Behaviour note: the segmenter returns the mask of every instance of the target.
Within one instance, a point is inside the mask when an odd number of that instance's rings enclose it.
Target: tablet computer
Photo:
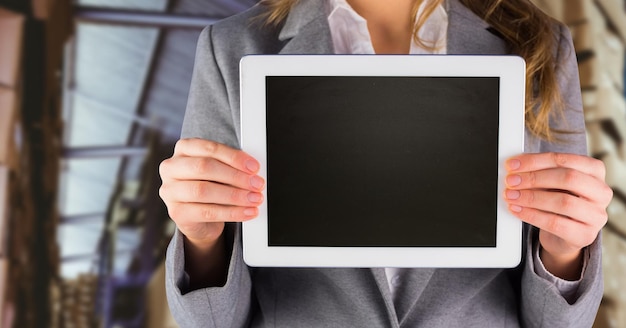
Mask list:
[[[241,148],[260,161],[267,186],[259,217],[243,224],[243,258],[249,266],[315,267],[515,267],[521,260],[522,222],[509,213],[503,197],[506,158],[523,152],[525,81],[525,62],[517,56],[492,56],[255,55],[243,57],[240,64],[241,102]]]

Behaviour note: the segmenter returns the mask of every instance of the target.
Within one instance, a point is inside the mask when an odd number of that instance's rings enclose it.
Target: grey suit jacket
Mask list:
[[[602,295],[602,281],[599,240],[589,247],[590,257],[573,304],[569,304],[551,283],[535,274],[531,253],[536,245],[536,231],[527,227],[524,262],[516,269],[412,269],[407,279],[408,284],[397,303],[393,304],[383,269],[344,269],[248,268],[242,260],[239,225],[229,224],[226,229],[233,248],[226,286],[190,291],[185,284],[183,236],[177,231],[168,249],[166,265],[166,285],[169,304],[175,318],[182,327],[505,327],[591,327]],[[262,14],[262,8],[258,6],[205,29],[199,39],[194,73],[182,136],[210,139],[235,147],[239,146],[239,59],[247,54],[329,54],[333,52],[329,29],[322,0],[300,0],[281,28],[263,27],[255,18]],[[553,128],[573,132],[562,136],[565,141],[557,144],[544,142],[527,133],[525,152],[542,152],[553,151],[585,154],[586,150],[585,134],[576,60],[568,30],[562,26],[555,26],[560,45],[555,51],[558,61],[558,79],[566,104],[564,116],[553,119]],[[506,54],[506,45],[500,38],[486,30],[489,26],[456,0],[449,0],[446,6],[449,15],[448,54]]]

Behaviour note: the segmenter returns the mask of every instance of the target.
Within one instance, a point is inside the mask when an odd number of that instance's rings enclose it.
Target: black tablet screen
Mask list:
[[[496,239],[499,99],[499,77],[350,77],[266,76],[267,104],[267,161],[268,177],[267,196],[270,246],[321,246],[494,247]]]

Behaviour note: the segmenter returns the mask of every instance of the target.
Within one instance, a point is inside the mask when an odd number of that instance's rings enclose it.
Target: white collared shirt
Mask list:
[[[373,54],[375,53],[367,26],[366,20],[353,10],[346,0],[328,0],[328,20],[335,54]],[[444,8],[440,5],[431,15],[418,33],[418,37],[426,44],[430,45],[434,45],[435,50],[424,49],[412,39],[409,54],[446,54],[448,16]],[[424,1],[418,10],[417,17],[421,15],[425,6],[428,1]]]

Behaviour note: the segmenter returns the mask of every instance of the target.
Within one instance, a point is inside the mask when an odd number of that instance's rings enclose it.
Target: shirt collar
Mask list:
[[[326,0],[326,11],[335,53],[338,54],[375,54],[372,44],[370,36],[365,19],[356,13],[346,0]],[[434,42],[436,45],[434,50],[425,49],[412,40],[409,54],[446,54],[448,16],[444,7],[440,5],[430,17],[422,28],[418,33],[419,38],[426,41],[427,43]],[[425,0],[419,8],[417,15],[420,16],[428,0]]]

